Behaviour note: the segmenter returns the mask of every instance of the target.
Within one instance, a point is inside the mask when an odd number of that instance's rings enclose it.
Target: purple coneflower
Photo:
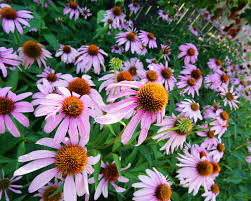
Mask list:
[[[125,51],[128,51],[131,46],[131,51],[133,55],[134,52],[138,52],[141,47],[141,43],[140,40],[136,34],[137,33],[131,32],[120,32],[122,33],[118,33],[115,38],[118,38],[117,42],[119,46],[120,45],[125,44]]]
[[[177,83],[178,88],[182,88],[184,89],[180,92],[182,96],[183,95],[186,93],[189,95],[191,94],[194,99],[194,97],[195,91],[198,96],[199,96],[199,90],[200,86],[201,86],[199,82],[198,82],[192,77],[188,75],[182,76],[181,75],[177,77],[181,80]]]
[[[146,201],[144,200],[153,201],[170,201],[170,200],[172,193],[171,187],[172,183],[161,173],[154,168],[153,167],[153,171],[149,169],[146,170],[146,172],[147,176],[143,175],[139,175],[138,177],[140,181],[140,182],[131,185],[135,188],[141,188],[140,190],[136,191],[133,195],[133,200],[138,201]]]
[[[100,68],[100,63],[103,67],[104,71],[106,70],[104,63],[104,59],[103,55],[108,56],[108,55],[105,51],[101,49],[97,46],[93,44],[89,45],[85,45],[81,46],[78,50],[80,57],[79,55],[76,62],[77,66],[76,72],[77,74],[80,72],[87,72],[93,65],[94,69],[94,73],[96,74],[100,74],[101,69]]]
[[[75,14],[75,19],[76,21],[79,17],[79,15],[83,13],[82,9],[81,9],[76,1],[70,1],[70,2],[66,4],[64,10],[63,9],[63,14],[66,15],[69,13],[70,13],[69,18],[72,19],[72,18]]]
[[[184,56],[185,56],[184,63],[185,65],[189,64],[190,61],[193,65],[196,61],[198,56],[198,52],[196,47],[192,43],[188,43],[184,45],[180,45],[179,48],[179,50],[183,51],[178,55],[178,58],[180,58]]]
[[[104,116],[98,117],[95,119],[98,123],[105,124],[112,124],[118,122],[128,114],[133,111],[136,110],[135,114],[130,121],[124,131],[121,137],[121,141],[124,145],[130,140],[140,120],[141,122],[141,129],[137,145],[138,147],[146,138],[151,124],[157,120],[158,123],[161,123],[165,112],[165,108],[168,102],[168,94],[164,87],[157,83],[152,82],[144,84],[134,81],[124,81],[108,86],[107,89],[114,87],[121,87],[121,92],[113,97],[109,101],[115,100],[124,96],[130,96],[123,100],[118,102],[113,103],[109,105],[104,106],[104,111],[108,113]],[[131,89],[135,88],[136,90]]]
[[[197,131],[196,133],[197,135],[202,137],[206,137],[201,145],[203,147],[207,149],[210,149],[212,146],[217,145],[217,139],[215,137],[215,133],[212,129],[211,131],[208,127],[208,124],[200,127],[204,130],[202,131]]]
[[[38,84],[42,83],[45,78],[49,83],[50,83],[52,87],[56,87],[60,86],[59,80],[60,82],[62,74],[63,73],[55,73],[55,70],[51,68],[48,66],[46,66],[43,71],[42,74],[36,75],[37,77],[42,78],[38,80],[37,83]]]
[[[159,77],[156,71],[155,70],[151,70],[151,69],[147,71],[145,71],[145,73],[141,81],[140,82],[144,84],[148,82],[153,82],[160,83],[160,81],[158,77]]]
[[[122,176],[119,175],[115,162],[112,162],[110,165],[107,161],[106,165],[102,160],[101,162],[101,166],[103,169],[103,171],[101,175],[100,173],[98,179],[100,180],[94,195],[94,200],[96,200],[100,197],[101,193],[102,193],[105,198],[108,198],[108,187],[109,183],[113,186],[117,193],[118,192],[123,192],[127,189],[118,186],[114,183],[117,181],[124,183],[130,182],[129,181],[126,177]],[[120,170],[121,172],[128,169],[131,165],[130,162],[126,168],[121,168]],[[88,180],[90,184],[94,183],[94,177]]]
[[[166,62],[164,67],[164,65],[162,63],[158,64],[153,63],[148,66],[150,70],[155,70],[158,76],[159,82],[159,83],[163,85],[167,91],[169,91],[173,90],[174,87],[176,82],[177,81],[173,75],[174,70],[168,67],[168,62]]]
[[[200,111],[200,107],[199,103],[198,103],[193,100],[185,99],[184,101],[180,101],[182,102],[175,104],[179,107],[175,109],[177,110],[176,111],[182,112],[179,114],[182,115],[189,117],[189,118],[194,120],[194,122],[197,122],[198,119],[202,120],[202,116]]]
[[[132,2],[134,3],[130,3],[128,6],[130,10],[130,12],[134,12],[134,14],[136,14],[140,8],[140,4],[137,2]]]
[[[190,64],[185,65],[187,66],[183,66],[183,70],[180,73],[184,75],[188,75],[190,76],[196,80],[196,84],[198,87],[199,88],[201,87],[203,78],[201,70],[196,67],[197,66]]]
[[[77,143],[80,134],[81,139],[87,143],[89,141],[90,127],[89,116],[95,117],[97,114],[97,110],[92,109],[97,105],[94,104],[92,99],[87,95],[82,96],[71,91],[64,87],[57,87],[61,94],[51,94],[47,95],[43,101],[42,100],[35,112],[35,116],[46,116],[46,123],[44,129],[45,133],[51,133],[59,124],[59,126],[55,134],[54,139],[59,143],[63,141],[68,130],[72,143]],[[90,90],[90,86],[88,89]]]
[[[239,103],[238,98],[240,96],[235,94],[237,93],[233,91],[233,85],[229,91],[228,88],[225,84],[224,86],[218,88],[219,92],[221,96],[225,96],[224,100],[223,98],[224,106],[229,105],[231,110],[234,108],[236,110],[238,107],[237,103]]]
[[[216,201],[216,197],[218,196],[220,190],[218,184],[214,184],[216,183],[212,184],[211,186],[208,186],[208,188],[206,192],[201,195],[204,197],[206,197],[204,201],[211,201],[209,200],[214,201]]]
[[[34,62],[36,60],[37,62],[39,67],[41,67],[41,61],[45,67],[46,65],[46,64],[45,60],[48,58],[52,58],[50,52],[46,50],[44,46],[43,45],[32,40],[27,40],[29,41],[24,42],[22,46],[18,49],[20,56],[23,60],[23,64],[25,67],[25,69],[29,68]]]
[[[122,70],[124,71],[128,71],[132,76],[132,80],[137,81],[137,80],[141,80],[143,77],[145,73],[144,67],[142,62],[137,58],[132,58],[128,61],[124,61],[123,64]]]
[[[193,195],[196,195],[198,193],[200,186],[203,186],[206,191],[207,191],[208,186],[211,186],[214,182],[215,174],[218,174],[220,166],[216,163],[211,162],[212,160],[210,156],[202,152],[199,152],[196,146],[194,146],[189,149],[189,152],[186,152],[183,156],[181,153],[177,159],[181,162],[176,166],[183,167],[177,171],[178,175],[177,176],[180,181],[180,184],[185,187],[189,187],[188,193],[191,193],[193,190]]]
[[[104,75],[103,77],[99,78],[99,81],[103,81],[99,88],[99,92],[103,91],[101,90],[107,87],[111,84],[114,84],[115,82],[115,77],[114,70],[111,70],[109,74]],[[132,81],[132,75],[127,71],[119,71],[121,72],[117,72],[117,82],[126,81]],[[106,90],[107,95],[108,93],[108,98],[109,100],[112,96],[117,94],[120,93],[120,87],[116,87],[116,90],[115,87],[113,87],[108,90]]]
[[[204,118],[210,118],[215,115],[218,109],[220,109],[221,106],[218,104],[215,105],[215,99],[214,101],[214,106],[208,105],[207,105],[203,108],[204,112],[203,113]]]
[[[2,72],[3,77],[6,78],[7,76],[7,70],[8,68],[14,70],[16,67],[19,68],[18,66],[20,63],[19,58],[13,50],[12,48],[7,49],[4,47],[0,47],[0,69]]]
[[[85,7],[83,8],[82,9],[82,15],[84,16],[85,20],[89,17],[92,16],[92,13],[91,13],[89,8]]]
[[[63,201],[64,199],[62,190],[59,190],[59,188],[61,184],[62,186],[62,182],[58,182],[58,181],[55,177],[55,182],[53,183],[49,182],[48,185],[45,186],[39,189],[37,194],[33,195],[35,197],[41,197],[40,201]],[[58,189],[59,191],[57,193],[53,195]]]
[[[209,68],[213,70],[215,72],[220,72],[221,66],[222,68],[221,63],[222,63],[221,60],[212,58],[208,60],[210,61],[207,63]]]
[[[106,11],[106,13],[104,17],[109,19],[113,19],[114,25],[115,23],[116,28],[120,29],[120,30],[125,27],[124,20],[125,22],[125,14],[124,14],[119,6],[115,6],[115,7],[111,9]]]
[[[112,46],[112,48],[111,52],[113,53],[122,54],[123,50],[124,49],[120,46],[115,44],[115,45]]]
[[[225,149],[225,145],[221,142],[221,139],[219,139],[217,143],[217,145],[212,146],[209,150],[210,152],[209,153],[213,159],[214,161],[219,162],[222,157],[223,157]]]
[[[6,178],[4,174],[4,170],[2,168],[2,178],[0,178],[0,200],[2,199],[2,195],[3,193],[5,195],[5,199],[6,201],[10,201],[9,196],[8,198],[7,190],[9,190],[17,194],[21,194],[22,192],[19,190],[17,189],[24,187],[21,185],[17,185],[12,183],[19,180],[23,177],[21,176],[16,177],[14,176],[10,179]]]
[[[161,58],[164,58],[166,60],[170,60],[169,57],[170,53],[171,55],[170,47],[167,45],[161,44],[162,55]]]
[[[16,28],[20,34],[23,34],[23,29],[21,25],[21,24],[25,26],[30,27],[30,25],[28,22],[29,19],[33,18],[32,13],[31,11],[22,10],[18,11],[17,11],[12,8],[7,4],[0,4],[0,9],[1,7],[0,14],[0,18],[2,21],[2,26],[4,30],[7,34],[11,32],[14,33],[15,29]]]
[[[45,0],[44,2],[44,6],[45,8],[49,7],[49,4],[54,2],[50,1],[52,0]],[[40,0],[33,0],[35,2],[33,3],[39,4],[42,8],[43,6],[43,5]]]
[[[170,18],[168,16],[169,11],[167,11],[160,9],[158,12],[159,17],[163,20],[166,21],[170,21]]]
[[[15,119],[25,127],[29,127],[29,122],[28,118],[24,115],[22,113],[34,112],[33,111],[33,107],[31,103],[24,101],[20,101],[26,98],[32,94],[31,92],[28,92],[17,95],[11,91],[10,92],[11,87],[3,87],[5,88],[0,88],[0,134],[4,134],[5,132],[5,126],[6,126],[10,133],[15,137],[20,137],[20,134],[17,128],[13,122],[10,116],[11,116]]]
[[[76,49],[71,47],[70,45],[61,45],[60,43],[60,49],[56,51],[56,52],[55,56],[57,57],[61,56],[61,60],[65,63],[67,64],[72,63],[76,62],[75,61],[76,56],[78,56],[78,53]]]
[[[198,34],[198,28],[195,26],[193,26],[189,25],[189,29],[196,37]]]
[[[214,130],[216,135],[218,135],[218,138],[222,138],[221,137],[226,131],[229,125],[228,123],[229,117],[229,115],[225,110],[219,109],[214,113],[212,113],[210,117],[215,119],[216,120],[210,123],[211,129],[212,130]]]
[[[39,150],[31,152],[25,155],[20,156],[18,159],[19,162],[29,162],[15,171],[14,176],[24,175],[50,165],[54,167],[41,173],[34,178],[30,185],[28,189],[29,193],[32,193],[38,190],[46,184],[55,177],[64,179],[64,184],[63,195],[65,201],[77,201],[77,196],[82,196],[86,193],[86,197],[89,197],[88,180],[88,174],[92,174],[95,170],[91,166],[95,164],[100,160],[100,155],[94,156],[96,157],[90,156],[88,158],[87,150],[83,141],[72,143],[69,139],[62,144],[58,143],[51,138],[42,138],[35,143],[37,144],[49,147],[50,149],[54,149],[54,151],[44,150]]]
[[[181,150],[183,147],[183,145],[186,140],[186,136],[187,136],[191,133],[193,126],[193,125],[190,119],[184,116],[182,116],[176,117],[173,113],[172,116],[168,117],[165,116],[162,122],[156,125],[161,127],[158,131],[158,135],[153,137],[153,139],[157,139],[159,141],[168,139],[168,141],[162,146],[160,150],[165,150],[165,154],[173,153],[175,149],[177,150],[180,146]]]
[[[141,32],[140,32],[138,37],[139,37],[144,46],[147,46],[148,44],[149,48],[157,48],[156,38],[153,33],[149,32],[148,32],[141,30]]]

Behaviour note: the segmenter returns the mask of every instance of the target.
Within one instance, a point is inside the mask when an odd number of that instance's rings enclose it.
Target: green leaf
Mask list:
[[[24,155],[26,151],[25,144],[25,142],[23,141],[18,145],[17,152],[17,158],[20,156]],[[20,164],[21,163],[17,163],[16,165],[16,169],[19,168]]]
[[[99,162],[94,165],[94,171],[95,169],[94,174],[95,188],[96,190],[98,183],[98,179],[101,167],[101,160],[99,160]]]
[[[26,196],[27,195],[22,195],[22,196],[14,200],[15,201],[22,201]]]
[[[56,35],[51,34],[53,33],[47,33],[49,34],[44,34],[44,37],[50,45],[56,49],[59,49],[60,46],[55,36]]]
[[[104,10],[100,10],[99,12],[98,10],[97,17],[97,24],[101,23],[101,21],[104,17],[104,14],[107,12]]]
[[[18,83],[19,77],[19,69],[14,69],[16,70],[12,71],[8,74],[7,81],[5,82],[5,86],[9,86],[12,87],[12,91],[15,91],[16,88]]]
[[[139,147],[139,150],[141,154],[145,157],[151,167],[152,165],[151,153],[147,147],[142,145],[143,146]]]
[[[120,172],[121,165],[119,157],[117,154],[113,154],[113,158],[115,162],[119,175],[121,175],[121,170]]]
[[[113,152],[119,148],[121,144],[121,137],[120,137],[117,139],[116,140],[113,145],[112,150]]]

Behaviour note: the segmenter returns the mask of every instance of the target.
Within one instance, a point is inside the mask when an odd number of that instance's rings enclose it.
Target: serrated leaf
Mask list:
[[[12,91],[15,91],[16,88],[19,80],[19,69],[14,69],[16,70],[12,71],[8,74],[7,81],[5,82],[5,86],[9,86],[12,87]]]
[[[98,181],[99,174],[101,169],[101,160],[100,158],[99,162],[94,165],[94,171],[95,169],[94,173],[93,177],[94,176],[95,185],[95,189],[97,189]]]
[[[143,146],[139,147],[139,150],[140,152],[145,158],[148,162],[150,166],[152,166],[152,162],[151,155],[149,151],[146,146]]]
[[[104,10],[100,10],[99,12],[98,10],[97,17],[97,24],[99,24],[100,23],[103,18],[104,20],[104,14],[107,12]]]

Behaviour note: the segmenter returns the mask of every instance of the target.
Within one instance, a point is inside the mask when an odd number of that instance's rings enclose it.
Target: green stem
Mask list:
[[[155,134],[147,138],[145,141],[147,141],[160,134],[170,131],[178,130],[178,127],[175,127],[168,129]]]
[[[211,108],[218,104],[222,101],[224,100],[220,100],[218,101],[209,107],[204,109],[204,110],[201,111],[201,113],[202,113]]]
[[[116,84],[117,82],[117,73],[116,69],[114,69],[115,81]],[[116,89],[116,85],[114,89],[113,95],[115,95]]]
[[[17,44],[18,48],[20,46],[20,42],[19,37],[16,29],[14,32],[14,34]]]
[[[159,63],[163,55],[163,51],[157,61],[157,63]]]

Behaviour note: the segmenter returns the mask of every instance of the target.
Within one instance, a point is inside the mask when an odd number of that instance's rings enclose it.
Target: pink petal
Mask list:
[[[64,191],[63,189],[64,195],[64,200],[67,201],[77,201],[76,186],[74,182],[73,177],[72,175],[68,175],[65,180],[64,185]]]
[[[56,153],[48,150],[36,150],[38,151],[34,151],[24,155],[20,156],[18,159],[19,162],[25,162],[33,160],[41,159],[43,158],[56,157]]]
[[[55,159],[45,158],[47,159],[39,159],[35,161],[33,161],[21,167],[17,170],[14,172],[14,176],[24,175],[42,168],[54,163],[55,163]]]
[[[35,143],[41,145],[42,145],[56,149],[60,149],[60,147],[61,147],[59,143],[56,143],[54,139],[52,138],[43,138],[39,140]]]
[[[12,114],[14,118],[20,122],[23,126],[28,127],[29,125],[29,121],[27,117],[21,113],[15,112],[10,113]]]
[[[20,134],[18,130],[13,122],[9,116],[10,115],[5,115],[4,118],[5,123],[7,128],[14,137],[20,137]]]
[[[30,185],[28,189],[29,193],[32,193],[36,191],[42,187],[46,184],[53,178],[56,176],[57,172],[57,168],[53,168],[53,169],[48,170],[40,174],[34,178]]]
[[[55,134],[54,139],[56,143],[64,142],[63,141],[64,139],[68,129],[69,125],[69,117],[66,117],[62,122],[58,128]]]

